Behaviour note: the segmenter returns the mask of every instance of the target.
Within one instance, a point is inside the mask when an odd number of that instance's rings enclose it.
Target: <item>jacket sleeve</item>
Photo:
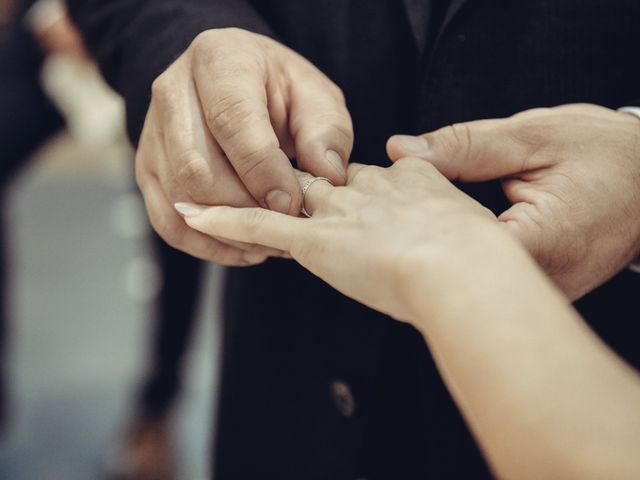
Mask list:
[[[200,32],[214,28],[236,27],[268,35],[272,34],[270,28],[246,0],[66,0],[72,18],[82,34],[87,47],[98,64],[107,82],[124,97],[127,111],[127,124],[129,135],[135,145],[138,141],[150,100],[152,82],[161,73],[183,52]]]

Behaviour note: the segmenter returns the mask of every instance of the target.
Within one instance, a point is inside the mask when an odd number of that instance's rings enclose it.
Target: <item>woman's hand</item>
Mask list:
[[[488,210],[454,187],[427,161],[406,157],[389,168],[350,165],[346,187],[334,187],[318,178],[309,186],[304,200],[311,219],[296,218],[259,208],[201,207],[190,204],[176,204],[190,226],[206,234],[290,252],[293,258],[345,294],[401,320],[409,321],[423,333],[442,375],[498,478],[639,478],[640,464],[637,453],[640,442],[640,383],[637,373],[627,366],[590,331],[517,242]],[[303,187],[315,177],[299,174]]]
[[[506,235],[499,231],[498,223],[491,212],[456,188],[427,161],[407,157],[386,168],[353,164],[349,166],[347,186],[334,188],[328,181],[318,180],[311,184],[305,196],[305,206],[312,218],[296,218],[259,208],[203,207],[181,204],[177,205],[191,227],[206,234],[230,240],[256,244],[288,252],[295,260],[345,294],[374,308],[406,321],[416,318],[416,301],[451,287],[475,265],[485,265],[484,260],[492,256],[498,262],[499,251],[494,255],[487,255],[487,250],[496,244],[489,239]],[[298,173],[301,186],[315,177]]]

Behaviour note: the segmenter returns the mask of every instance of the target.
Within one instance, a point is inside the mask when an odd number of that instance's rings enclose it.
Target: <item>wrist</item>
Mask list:
[[[402,319],[409,322],[424,333],[429,327],[429,322],[441,318],[456,316],[473,311],[474,305],[492,299],[498,303],[503,290],[527,275],[529,271],[539,274],[535,263],[516,239],[505,232],[500,225],[484,223],[457,240],[444,242],[442,247],[425,246],[409,253],[400,284],[404,295],[398,297],[403,300],[406,313]]]
[[[509,239],[490,252],[483,252],[482,259],[465,271],[459,271],[449,277],[442,275],[445,280],[435,294],[429,298],[423,297],[422,301],[416,309],[416,316],[413,324],[423,335],[428,343],[448,332],[471,332],[479,325],[496,325],[525,318],[530,314],[530,310],[535,310],[541,299],[553,299],[552,305],[569,305],[569,300],[561,294],[521,245],[513,239]],[[548,307],[538,306],[543,310]]]

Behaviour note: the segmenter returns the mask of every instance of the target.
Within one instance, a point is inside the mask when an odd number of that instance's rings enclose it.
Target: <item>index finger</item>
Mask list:
[[[238,56],[226,55],[222,58],[212,59],[209,54],[208,59],[195,62],[194,71],[195,83],[208,127],[246,187],[259,204],[279,212],[297,215],[301,202],[301,192],[290,161],[281,148],[271,122],[267,104],[266,73],[258,63]]]
[[[191,228],[205,234],[218,236],[231,240],[265,246],[286,252],[290,252],[294,239],[304,231],[305,225],[305,220],[260,208],[240,208],[224,206],[217,206],[213,207],[200,207],[200,212],[195,216],[186,216],[185,221]]]

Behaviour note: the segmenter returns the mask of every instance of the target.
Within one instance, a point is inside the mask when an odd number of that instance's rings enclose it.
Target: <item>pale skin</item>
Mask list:
[[[589,104],[577,104],[545,109],[530,110],[506,119],[496,119],[457,124],[419,137],[396,136],[391,138],[387,149],[392,160],[411,155],[428,160],[450,179],[471,182],[502,179],[503,189],[513,206],[500,215],[500,219],[536,259],[546,272],[570,299],[574,300],[602,284],[627,265],[640,253],[640,120],[634,116]]]
[[[591,105],[578,105],[524,112],[511,118],[460,124],[418,137],[393,137],[388,144],[389,158],[420,157],[398,162],[390,169],[350,165],[346,187],[344,167],[350,155],[353,138],[350,118],[341,91],[305,59],[274,41],[239,29],[205,31],[156,82],[136,159],[137,177],[153,226],[168,243],[191,254],[226,265],[253,265],[271,256],[290,256],[345,294],[415,326],[423,333],[453,394],[497,475],[510,478],[637,478],[640,471],[636,445],[640,445],[639,377],[592,334],[567,303],[604,282],[640,253],[640,123],[636,118]],[[453,187],[436,169],[452,180],[477,181],[500,178],[514,207],[496,217]],[[288,159],[294,155],[305,172],[330,178],[336,187],[317,181],[308,192],[307,205],[315,218],[296,219],[302,200],[300,185]],[[172,203],[185,201],[218,206],[209,208],[180,204],[186,224],[172,208]],[[526,253],[526,248],[565,295],[556,290]]]
[[[283,252],[256,245],[207,236],[187,227],[171,207],[174,202],[188,201],[200,204],[245,207],[259,206],[297,216],[302,196],[289,160],[295,156],[302,171],[330,178],[335,185],[344,184],[344,168],[352,151],[353,137],[351,119],[341,90],[305,58],[274,40],[241,29],[212,29],[201,33],[188,48],[153,84],[151,101],[136,156],[136,176],[154,229],[171,245],[189,254],[224,265],[244,266],[261,263],[269,256],[283,256]],[[436,165],[447,177],[469,182],[503,178],[505,192],[514,205],[500,217],[568,297],[575,300],[608,279],[632,260],[640,248],[640,222],[628,221],[640,217],[640,120],[595,105],[575,105],[530,111],[505,119],[462,123],[418,137],[396,136],[389,141],[388,152],[392,160],[409,155],[426,159]]]
[[[336,187],[318,180],[308,190],[305,203],[313,218],[298,218],[259,208],[206,207],[190,204],[176,205],[189,226],[205,234],[288,252],[298,262],[348,296],[416,327],[424,336],[446,382],[498,478],[602,478],[631,479],[640,476],[640,410],[640,376],[613,353],[592,332],[504,225],[489,211],[454,187],[432,164],[417,158],[401,158],[390,168],[350,165],[346,186]],[[308,174],[299,173],[299,182],[305,182]]]
[[[275,41],[261,35],[234,28],[210,30],[201,33],[190,46],[153,84],[151,101],[136,156],[136,178],[144,197],[151,223],[163,239],[173,246],[195,256],[222,264],[240,266],[261,263],[269,256],[280,256],[282,252],[267,248],[204,235],[187,227],[172,208],[173,202],[186,200],[209,205],[260,206],[284,213],[295,214],[300,211],[301,191],[289,158],[296,157],[301,168],[316,175],[329,178],[336,184],[344,184],[346,163],[351,153],[353,138],[351,120],[342,92],[321,72],[301,56]]]

